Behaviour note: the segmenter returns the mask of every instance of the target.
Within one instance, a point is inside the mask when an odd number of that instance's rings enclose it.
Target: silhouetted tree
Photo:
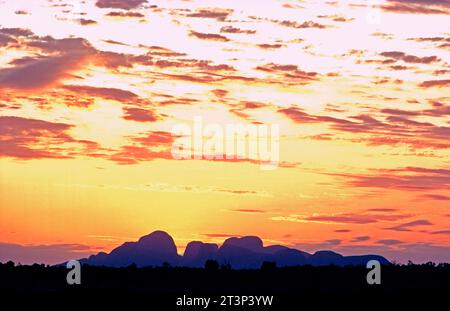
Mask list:
[[[204,266],[205,270],[210,271],[218,271],[219,269],[219,263],[215,260],[207,260]]]
[[[9,261],[5,264],[7,268],[14,268],[15,267],[15,263],[13,261]]]
[[[220,269],[224,271],[228,271],[232,269],[232,268],[230,263],[224,263],[226,264],[222,264],[220,267]]]
[[[272,271],[276,269],[277,267],[277,266],[276,262],[271,262],[265,261],[262,263],[261,270],[266,271]]]

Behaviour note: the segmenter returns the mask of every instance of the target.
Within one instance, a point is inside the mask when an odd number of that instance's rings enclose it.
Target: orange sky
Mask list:
[[[221,243],[227,236],[258,235],[268,244],[284,244],[304,250],[330,249],[346,254],[378,253],[394,260],[450,261],[450,89],[450,4],[443,0],[426,5],[416,0],[361,1],[168,1],[122,0],[52,1],[40,0],[22,1],[4,0],[0,2],[0,248],[0,261],[28,251],[25,261],[54,262],[106,250],[159,229],[169,232],[178,244],[180,253],[188,241],[198,240]],[[201,117],[204,123],[222,125],[241,123],[280,126],[279,166],[274,170],[263,170],[256,161],[175,160],[170,152],[174,139],[170,130],[178,124],[192,125],[195,117]]]

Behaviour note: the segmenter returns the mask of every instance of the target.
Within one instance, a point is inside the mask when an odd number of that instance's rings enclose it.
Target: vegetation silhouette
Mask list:
[[[304,307],[352,307],[376,306],[383,307],[399,304],[404,308],[422,306],[428,309],[434,303],[445,302],[450,291],[450,264],[438,264],[430,263],[418,265],[410,263],[406,265],[392,264],[381,268],[381,285],[369,285],[366,281],[366,276],[369,270],[363,266],[316,266],[306,265],[294,267],[278,267],[272,262],[264,262],[260,269],[248,269],[234,270],[228,265],[220,265],[216,260],[207,260],[202,268],[162,267],[138,267],[134,265],[118,268],[83,265],[81,269],[81,285],[67,285],[66,276],[69,270],[62,266],[50,266],[36,264],[28,266],[16,265],[11,262],[0,264],[0,290],[3,304],[10,300],[17,306],[27,304],[34,307],[57,308],[64,306],[78,307],[82,310],[97,306],[102,308],[117,307],[129,308],[143,306],[150,310],[195,310],[188,307],[177,307],[174,302],[180,296],[210,297],[217,300],[224,295],[274,295],[273,306],[264,308],[209,305],[208,310],[299,310]]]

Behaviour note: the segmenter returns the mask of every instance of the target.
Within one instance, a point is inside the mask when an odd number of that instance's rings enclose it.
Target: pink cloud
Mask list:
[[[125,114],[124,119],[129,120],[140,122],[154,122],[158,120],[159,120],[159,118],[157,114],[150,110],[138,108],[125,108]]]
[[[96,6],[100,8],[114,8],[127,10],[134,9],[140,6],[145,3],[147,3],[147,0],[99,0],[96,2]]]

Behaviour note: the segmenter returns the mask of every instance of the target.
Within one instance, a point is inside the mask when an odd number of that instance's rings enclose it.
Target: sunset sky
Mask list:
[[[172,234],[181,254],[191,240],[220,243],[229,236],[259,235],[266,245],[281,244],[307,251],[330,249],[346,255],[375,253],[399,262],[450,261],[450,1],[446,0],[341,0],[230,0],[226,1],[110,0],[0,0],[0,260],[55,263],[104,251],[159,229]],[[195,116],[207,124],[278,124],[280,131],[280,160],[277,169],[263,171],[255,159],[229,160],[175,160],[170,152],[175,139],[170,130],[178,124],[192,125]]]

